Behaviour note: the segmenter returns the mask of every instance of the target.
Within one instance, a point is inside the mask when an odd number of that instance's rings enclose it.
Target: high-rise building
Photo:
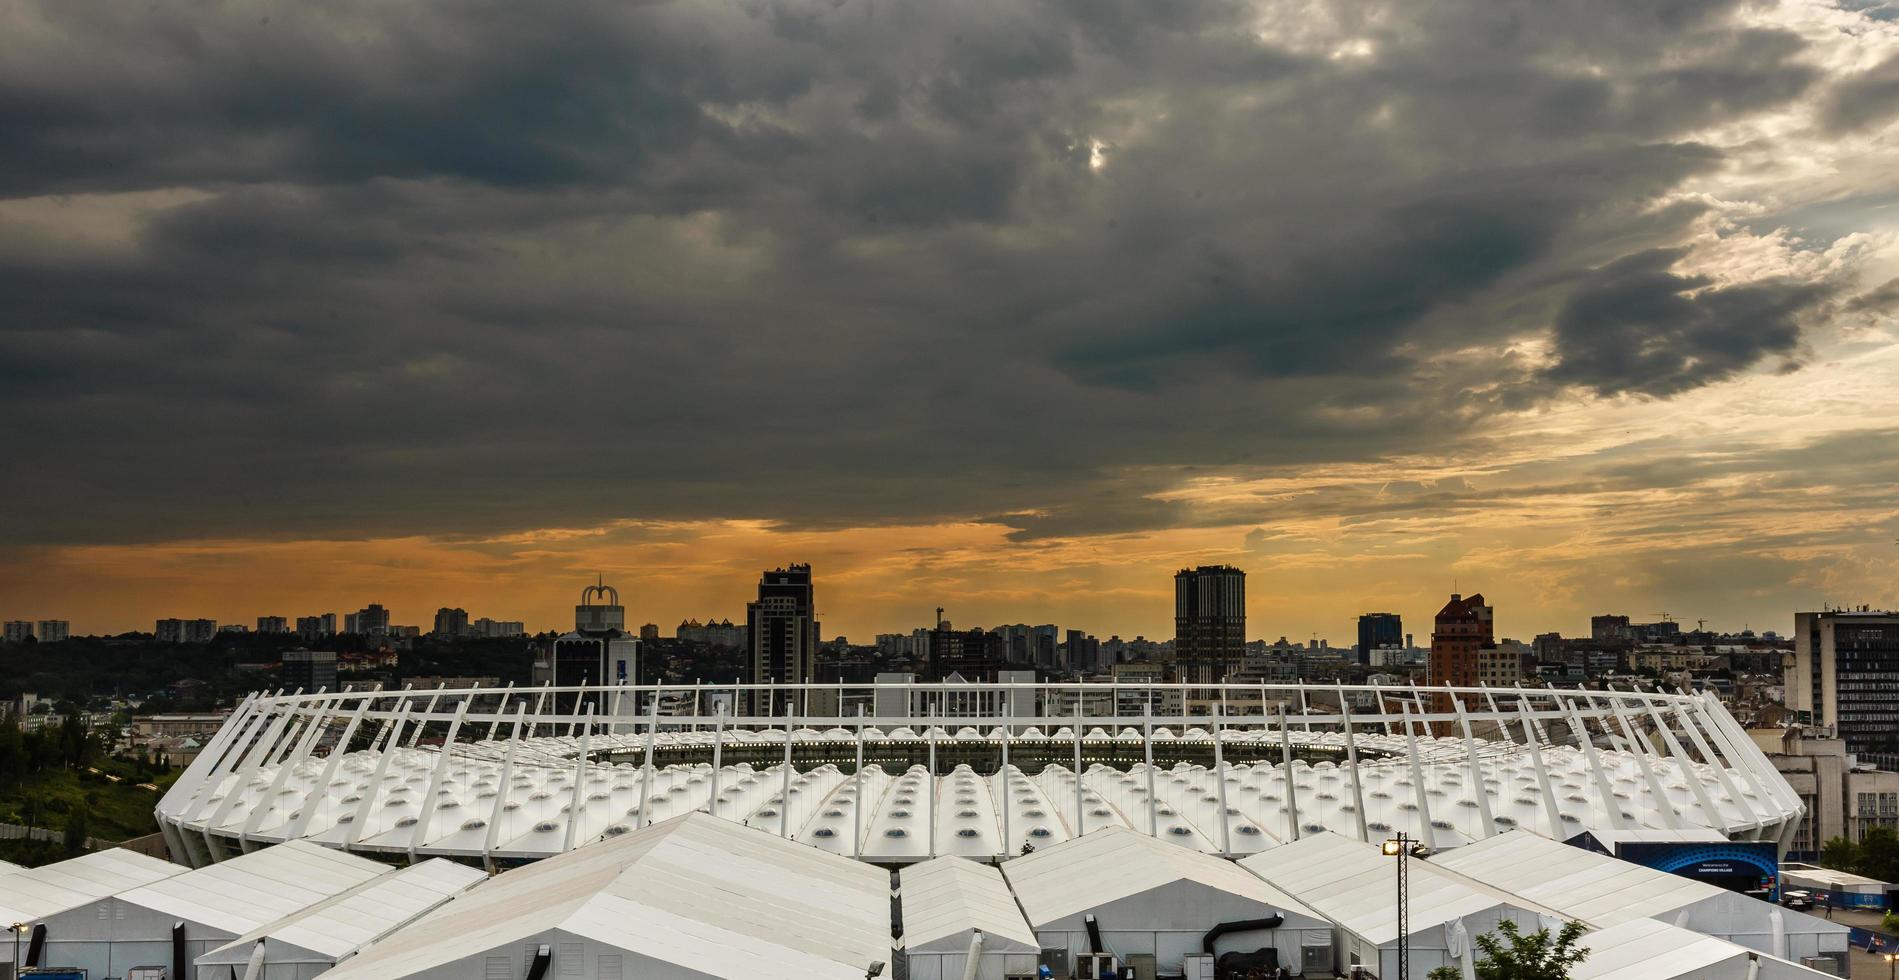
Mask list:
[[[815,653],[818,645],[818,624],[815,618],[813,575],[809,564],[792,564],[785,567],[764,572],[759,583],[757,600],[747,604],[747,631],[751,651],[748,681],[752,683],[801,683],[814,678]]]
[[[219,629],[216,620],[204,619],[183,620],[174,618],[156,621],[154,636],[156,642],[201,644],[211,642]]]
[[[1394,613],[1376,612],[1363,614],[1357,620],[1357,659],[1360,664],[1371,664],[1373,651],[1382,648],[1401,647],[1404,641],[1401,616]]]
[[[1428,663],[1428,681],[1433,686],[1478,687],[1482,674],[1484,650],[1495,650],[1493,610],[1479,593],[1466,597],[1453,593],[1449,601],[1436,615]],[[1440,696],[1437,710],[1449,710],[1449,700]]]
[[[525,636],[525,624],[521,621],[497,621],[487,617],[479,617],[470,624],[469,630],[472,635],[484,638],[511,638]]]
[[[333,612],[319,615],[298,617],[296,621],[296,631],[301,639],[307,643],[315,642],[321,639],[335,635],[337,631],[337,617]]]
[[[282,654],[282,686],[287,690],[293,691],[301,689],[307,695],[322,690],[334,693],[338,690],[336,653],[332,651],[313,651],[305,649],[287,650]]]
[[[1899,768],[1899,612],[1876,612],[1865,608],[1855,611],[1796,612],[1795,647],[1792,667],[1785,671],[1788,707],[1808,715],[1813,723],[1831,728],[1849,752],[1884,769]]]
[[[50,619],[37,621],[37,638],[40,643],[53,643],[67,641],[70,637],[70,622],[65,620]]]
[[[357,612],[346,614],[343,632],[368,637],[379,637],[388,635],[390,631],[390,614],[380,603],[372,603]]]
[[[4,641],[10,643],[22,643],[35,637],[34,623],[30,621],[5,621],[4,626]]]
[[[1245,573],[1236,567],[1217,565],[1180,570],[1175,576],[1176,598],[1176,627],[1175,644],[1179,675],[1183,682],[1207,684],[1221,682],[1228,673],[1238,671],[1244,661],[1246,634]]]
[[[278,616],[260,616],[257,620],[257,632],[261,634],[281,634],[290,632],[288,621],[286,617]]]
[[[1634,633],[1630,618],[1625,615],[1599,615],[1591,617],[1591,640],[1600,643],[1628,643],[1633,641]]]
[[[439,637],[460,637],[469,633],[469,616],[466,610],[458,608],[441,607],[435,615],[432,633]]]

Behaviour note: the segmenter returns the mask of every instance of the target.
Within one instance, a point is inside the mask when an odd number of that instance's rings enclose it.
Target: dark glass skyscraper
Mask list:
[[[1394,647],[1403,645],[1402,619],[1398,614],[1379,612],[1363,614],[1358,618],[1357,634],[1358,660],[1360,664],[1369,664],[1371,651],[1380,647]]]
[[[801,683],[815,680],[815,657],[818,625],[814,615],[814,589],[811,566],[807,564],[793,564],[786,567],[764,572],[758,588],[758,600],[747,604],[748,637],[751,648],[749,683]]]
[[[1176,653],[1181,681],[1188,683],[1216,683],[1239,669],[1244,658],[1246,637],[1245,572],[1232,566],[1218,565],[1180,570],[1176,576]]]

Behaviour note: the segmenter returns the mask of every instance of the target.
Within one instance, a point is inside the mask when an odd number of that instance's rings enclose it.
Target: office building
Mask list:
[[[432,634],[438,637],[460,637],[468,634],[470,629],[469,615],[465,609],[444,607],[435,612]]]
[[[1787,705],[1814,723],[1831,729],[1845,744],[1846,751],[1885,769],[1899,769],[1899,612],[1877,612],[1864,608],[1854,611],[1797,612],[1793,664],[1785,671]]]
[[[793,564],[763,573],[758,588],[758,600],[747,604],[747,629],[751,652],[748,681],[752,683],[800,683],[813,679],[818,627],[814,612],[814,588],[811,567],[807,564]]]
[[[1180,680],[1186,683],[1217,683],[1240,668],[1244,658],[1246,634],[1245,573],[1236,567],[1217,565],[1182,570],[1175,575],[1176,613],[1176,651]]]
[[[1372,664],[1372,652],[1383,648],[1397,648],[1405,644],[1401,618],[1398,614],[1385,612],[1363,613],[1357,620],[1357,661],[1362,665]]]
[[[639,640],[624,631],[625,611],[615,588],[596,583],[583,589],[582,602],[575,607],[575,630],[554,640],[551,660],[553,673],[551,680],[555,686],[634,684],[639,681],[638,664],[641,645]],[[556,695],[556,704],[564,710],[580,710],[573,693]],[[597,694],[589,692],[585,701],[594,703],[596,714],[606,711],[611,706],[599,701]]]
[[[282,686],[290,691],[301,690],[307,694],[323,690],[331,692],[337,691],[337,670],[336,653],[332,651],[315,651],[298,649],[285,651],[282,657]]]
[[[8,643],[22,643],[28,640],[35,639],[35,624],[30,621],[7,621],[4,625],[4,640]]]
[[[381,604],[373,603],[356,612],[346,614],[343,632],[368,637],[380,637],[390,634],[390,614]]]
[[[257,632],[261,634],[281,634],[290,632],[288,618],[280,616],[260,616],[257,620]]]

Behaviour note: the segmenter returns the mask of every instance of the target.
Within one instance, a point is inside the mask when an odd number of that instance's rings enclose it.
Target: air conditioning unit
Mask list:
[[[1074,959],[1074,968],[1073,975],[1076,980],[1119,980],[1120,971],[1118,958],[1112,954],[1104,953],[1089,953],[1077,955]]]

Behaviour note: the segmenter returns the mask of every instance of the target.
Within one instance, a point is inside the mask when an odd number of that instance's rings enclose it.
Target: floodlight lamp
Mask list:
[[[1403,849],[1403,842],[1396,839],[1390,839],[1383,842],[1382,847],[1382,853],[1386,856],[1397,856],[1401,854]]]

